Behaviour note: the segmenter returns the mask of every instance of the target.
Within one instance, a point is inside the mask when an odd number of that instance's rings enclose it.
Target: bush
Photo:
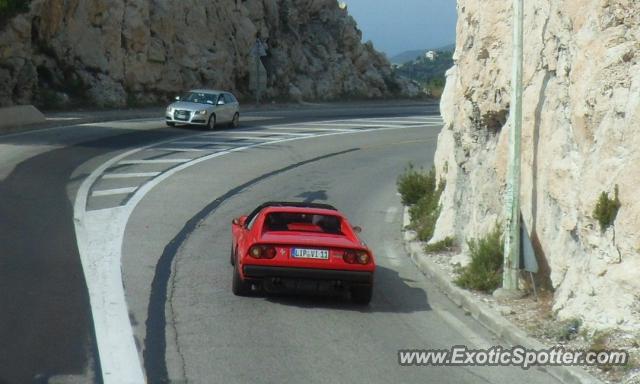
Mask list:
[[[471,289],[487,292],[491,292],[501,285],[504,245],[501,228],[497,223],[493,230],[483,238],[477,239],[472,239],[467,242],[471,256],[471,262],[467,266],[462,268],[458,271],[459,275],[454,282],[461,287]]]
[[[398,178],[397,183],[398,190],[402,197],[402,203],[407,206],[411,206],[417,203],[424,195],[429,193],[435,189],[435,168],[426,173],[421,169],[417,171],[411,163],[405,168],[405,172]]]
[[[594,210],[593,215],[598,221],[600,225],[601,231],[605,231],[609,226],[613,225],[620,207],[621,203],[618,197],[619,192],[618,185],[615,185],[614,194],[614,198],[610,199],[607,193],[603,191],[600,195],[598,201]]]
[[[452,249],[455,245],[455,241],[454,238],[450,237],[446,237],[446,238],[438,242],[431,244],[427,244],[425,247],[425,251],[429,253],[434,253],[448,251]]]

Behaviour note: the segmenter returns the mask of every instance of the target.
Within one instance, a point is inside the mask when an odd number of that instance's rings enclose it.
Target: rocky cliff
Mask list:
[[[258,35],[266,42],[268,49],[263,61],[268,73],[268,98],[331,99],[345,97],[373,98],[404,92],[406,86],[395,78],[385,57],[376,51],[370,43],[364,45],[354,19],[333,0],[185,0],[179,1],[149,0],[32,0],[28,12],[15,17],[0,28],[0,105],[31,103],[50,104],[66,103],[67,98],[87,100],[101,106],[154,103],[191,87],[207,87],[229,89],[241,96],[249,96],[249,68],[254,62],[249,52]]]
[[[525,0],[525,26],[524,113],[522,163],[522,213],[548,280],[554,290],[554,310],[560,319],[581,317],[588,326],[599,328],[617,326],[630,329],[640,327],[640,203],[636,195],[640,184],[640,5],[637,0]],[[439,138],[436,160],[437,173],[448,183],[441,201],[443,205],[434,240],[453,234],[460,240],[481,235],[502,218],[508,143],[512,37],[511,33],[512,9],[509,1],[458,0],[456,65],[449,71],[441,108],[446,125]],[[612,196],[617,184],[621,206],[613,225],[602,232],[593,210],[602,191]]]

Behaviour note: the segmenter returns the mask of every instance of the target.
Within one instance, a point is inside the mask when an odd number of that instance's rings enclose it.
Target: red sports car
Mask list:
[[[242,216],[233,220],[232,231],[231,263],[234,267],[232,290],[235,295],[246,295],[253,291],[261,288],[268,292],[298,291],[303,292],[334,293],[349,292],[354,302],[367,305],[371,300],[374,274],[376,267],[372,252],[358,237],[359,228],[351,226],[345,216],[332,206],[324,204],[281,202],[270,202],[261,205],[247,216]]]

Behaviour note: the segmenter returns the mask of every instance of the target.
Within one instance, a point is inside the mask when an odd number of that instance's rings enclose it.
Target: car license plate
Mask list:
[[[324,260],[329,260],[329,254],[328,250],[309,249],[299,248],[293,248],[291,252],[293,258],[317,259]]]

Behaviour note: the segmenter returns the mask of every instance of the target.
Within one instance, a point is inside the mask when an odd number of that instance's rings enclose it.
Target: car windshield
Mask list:
[[[218,94],[209,93],[193,92],[189,92],[180,97],[180,101],[190,102],[204,104],[214,105],[218,97]]]
[[[331,215],[309,214],[303,213],[275,212],[267,215],[264,226],[265,231],[284,231],[307,232],[311,232],[335,234],[342,234],[341,227],[341,221],[340,217]]]

